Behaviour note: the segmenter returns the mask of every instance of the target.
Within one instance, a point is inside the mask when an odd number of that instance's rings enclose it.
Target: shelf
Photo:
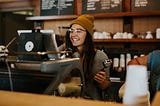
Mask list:
[[[43,20],[41,21],[46,20],[61,20],[66,19],[64,20],[69,19],[73,19],[77,17],[77,15],[63,15],[59,16],[39,16],[27,17],[26,20],[32,20],[34,21]]]
[[[96,18],[110,18],[119,17],[134,16],[152,16],[156,15],[154,16],[160,15],[160,10],[156,11],[150,11],[136,12],[125,12],[111,13],[105,13],[91,14]],[[73,19],[77,17],[79,15],[64,15],[58,16],[59,15],[55,16],[39,16],[27,17],[26,20],[34,20],[32,21],[41,20],[56,20],[69,19]]]
[[[0,0],[0,3],[13,2],[20,1],[22,0]]]
[[[111,13],[105,13],[93,14],[93,16],[95,16],[97,18],[105,18],[109,17],[107,18],[112,17],[119,17],[132,16],[152,16],[156,15],[154,16],[160,15],[160,10],[156,10],[158,11],[143,11],[139,12],[141,11],[137,12],[125,12]]]
[[[152,42],[157,43],[155,42],[160,42],[160,39],[94,39],[93,42],[98,43],[102,43],[100,42],[104,43],[106,42],[111,43],[115,43],[115,42],[119,43],[117,42],[122,43],[128,43],[128,42],[132,43],[136,42],[137,43],[145,43],[146,42],[147,43]]]
[[[159,49],[160,45],[160,39],[142,39],[135,38],[131,39],[94,39],[93,42],[94,42],[96,47],[99,48],[100,48],[104,47],[102,48],[113,49],[111,50],[116,49],[120,49],[120,48],[124,50],[128,50],[126,51],[130,50],[134,51],[136,50],[137,52],[137,50],[141,51],[146,50],[151,51],[155,49]]]

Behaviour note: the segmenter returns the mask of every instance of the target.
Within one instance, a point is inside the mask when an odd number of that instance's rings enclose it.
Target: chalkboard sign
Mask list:
[[[74,0],[41,0],[41,4],[40,9],[41,11],[40,12],[41,16],[45,16],[58,15],[73,15],[74,13]]]
[[[97,13],[101,13],[116,12],[121,12],[122,10],[122,0],[82,0],[82,13],[87,13],[92,14]]]
[[[131,7],[131,11],[143,11],[156,10],[160,10],[160,0],[132,0],[131,5],[132,9]]]

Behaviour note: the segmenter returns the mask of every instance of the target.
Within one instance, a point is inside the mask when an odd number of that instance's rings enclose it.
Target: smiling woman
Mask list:
[[[83,89],[84,94],[83,97],[88,99],[103,100],[104,98],[103,91],[110,86],[109,76],[110,62],[105,68],[103,62],[106,60],[108,60],[108,56],[102,51],[99,50],[95,48],[92,40],[92,36],[94,32],[93,30],[94,28],[94,17],[91,15],[85,14],[80,16],[79,17],[71,22],[70,29],[67,31],[66,36],[66,48],[71,49],[73,52],[73,56],[75,53],[77,57],[79,57],[83,68],[85,81],[84,90]]]

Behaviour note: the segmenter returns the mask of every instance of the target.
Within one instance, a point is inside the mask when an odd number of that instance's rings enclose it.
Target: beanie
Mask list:
[[[71,25],[75,24],[79,24],[80,25],[85,29],[86,29],[92,36],[94,32],[93,27],[94,29],[94,17],[90,15],[86,14],[79,16],[78,18],[72,21]]]

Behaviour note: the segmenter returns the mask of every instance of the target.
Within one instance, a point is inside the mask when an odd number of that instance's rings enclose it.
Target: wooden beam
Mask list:
[[[10,2],[21,1],[23,0],[0,0],[0,3]]]

